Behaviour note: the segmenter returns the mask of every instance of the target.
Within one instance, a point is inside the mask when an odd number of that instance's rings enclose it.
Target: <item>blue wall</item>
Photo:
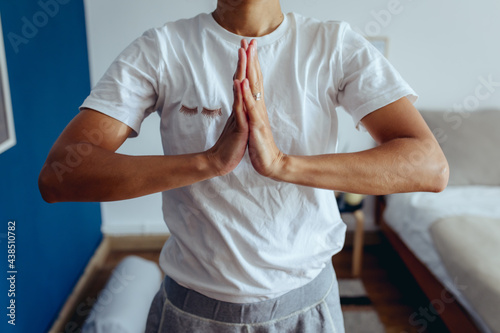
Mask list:
[[[100,210],[98,204],[71,203],[46,204],[42,199],[37,188],[37,177],[50,148],[62,130],[78,111],[78,107],[90,91],[89,71],[85,27],[83,2],[76,0],[0,0],[0,6],[17,140],[17,145],[0,156],[0,332],[47,332],[103,236],[100,231]],[[16,328],[7,324],[6,308],[8,303],[6,232],[8,220],[16,220],[16,268],[18,272],[16,282]]]

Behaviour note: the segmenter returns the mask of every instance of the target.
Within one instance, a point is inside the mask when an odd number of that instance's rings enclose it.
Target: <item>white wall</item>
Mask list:
[[[500,1],[496,0],[443,0],[439,1],[421,0],[357,0],[343,1],[321,0],[282,0],[283,12],[291,11],[325,20],[330,19],[348,21],[357,30],[367,35],[380,35],[389,37],[389,59],[420,95],[417,105],[420,109],[500,108],[500,87],[492,87],[489,96],[484,96],[488,91],[486,85],[481,91],[482,95],[476,95],[476,88],[489,79],[500,83],[500,44],[497,37],[500,32]],[[94,85],[119,52],[148,28],[161,25],[167,21],[193,16],[200,12],[210,12],[215,8],[216,0],[187,0],[183,1],[163,0],[85,0],[91,76]],[[143,198],[103,204],[103,231],[107,233],[165,232],[166,228],[162,222],[160,194]],[[155,114],[148,118],[144,124],[139,138],[127,141],[119,152],[131,154],[161,154],[160,137],[158,133],[159,119]],[[371,145],[370,138],[353,130],[351,120],[342,113],[341,118],[341,148],[351,151],[363,149]],[[368,222],[372,223],[373,219],[369,217]]]

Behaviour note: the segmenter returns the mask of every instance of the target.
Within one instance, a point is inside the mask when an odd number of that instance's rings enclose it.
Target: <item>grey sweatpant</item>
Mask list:
[[[242,304],[224,302],[213,299],[181,286],[167,276],[152,303],[147,322],[146,333],[234,333],[238,332],[275,333],[291,332],[298,333],[344,333],[343,320],[340,304],[338,285],[332,264],[328,265],[313,281],[302,287],[291,291],[277,298],[254,303]]]

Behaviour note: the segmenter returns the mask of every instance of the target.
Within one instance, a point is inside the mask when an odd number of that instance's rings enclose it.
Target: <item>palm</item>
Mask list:
[[[280,156],[279,151],[276,146],[269,128],[257,129],[254,127],[250,126],[250,130],[248,143],[249,155],[253,166],[257,172],[265,176],[272,176],[280,160]]]
[[[249,155],[253,166],[257,172],[267,177],[271,177],[279,170],[280,164],[284,155],[276,146],[273,136],[263,96],[257,101],[253,95],[259,93],[264,96],[263,80],[257,53],[256,41],[252,41],[247,51],[247,63],[246,78],[244,81],[242,89],[243,93],[243,98],[247,115],[249,127],[249,136],[248,141]]]

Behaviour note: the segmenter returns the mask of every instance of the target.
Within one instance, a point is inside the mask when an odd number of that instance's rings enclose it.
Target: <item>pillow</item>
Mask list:
[[[500,110],[487,110],[483,111],[466,112],[436,111],[421,111],[422,115],[439,143],[448,161],[450,168],[450,174],[449,185],[483,185],[500,186],[500,132],[498,128],[500,124]]]
[[[500,278],[500,256],[496,255],[500,249],[499,238],[500,240],[500,219],[477,216],[450,216],[438,220],[429,228],[436,248],[444,264],[449,276],[453,278],[456,285],[472,305],[475,310],[494,332],[499,332],[500,320],[498,313],[498,306],[500,302],[500,286],[498,282]]]
[[[83,326],[81,333],[143,333],[145,328],[150,307],[154,297],[160,288],[162,280],[162,274],[156,263],[137,256],[128,256],[119,263],[113,271],[104,289],[100,292],[99,296]]]

